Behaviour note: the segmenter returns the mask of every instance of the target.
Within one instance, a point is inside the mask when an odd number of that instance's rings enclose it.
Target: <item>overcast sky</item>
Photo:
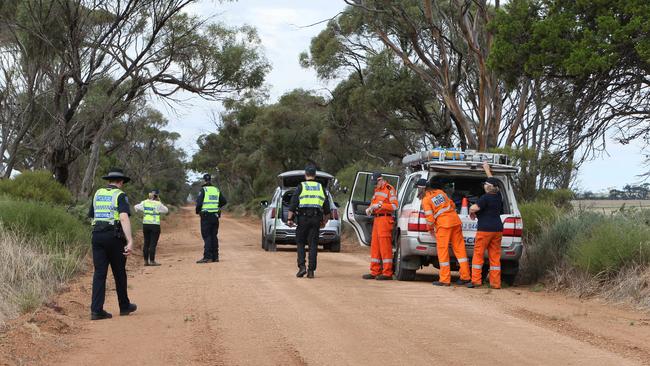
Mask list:
[[[188,8],[189,12],[204,17],[212,16],[228,25],[238,26],[246,24],[256,26],[264,47],[264,52],[273,68],[266,80],[268,85],[272,102],[285,93],[296,88],[321,91],[335,86],[325,84],[318,80],[313,70],[304,70],[298,63],[298,53],[308,49],[312,37],[316,35],[324,28],[325,24],[309,27],[302,27],[334,16],[346,6],[342,0],[242,0],[236,2],[220,2],[216,0],[205,0]],[[640,181],[636,176],[649,169],[643,166],[642,144],[638,143],[624,146],[612,142],[608,144],[608,155],[587,163],[581,168],[577,182],[578,188],[596,191]],[[216,130],[209,117],[214,113],[223,110],[219,104],[191,98],[181,105],[168,106],[161,103],[156,103],[156,108],[166,115],[170,122],[169,129],[180,133],[182,137],[179,146],[186,150],[190,156],[196,149],[196,140],[199,135]]]

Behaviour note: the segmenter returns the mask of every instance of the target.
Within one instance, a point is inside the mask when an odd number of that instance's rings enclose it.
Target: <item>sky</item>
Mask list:
[[[325,27],[325,23],[310,27],[305,26],[334,17],[346,6],[343,0],[242,0],[235,2],[222,2],[215,0],[204,0],[187,8],[189,13],[206,17],[211,17],[230,26],[252,25],[256,27],[262,42],[264,54],[273,67],[266,79],[270,95],[269,103],[276,101],[282,94],[297,88],[302,88],[321,92],[336,86],[319,81],[314,70],[301,68],[298,61],[299,54],[309,48],[311,38],[315,36]],[[639,142],[623,146],[610,140],[607,145],[607,153],[583,165],[579,171],[575,185],[579,190],[602,191],[641,181],[638,175],[650,170],[649,166],[644,166],[644,155],[650,154],[650,151]],[[178,146],[182,148],[191,156],[196,150],[196,140],[202,134],[215,132],[216,128],[212,121],[212,116],[224,110],[219,104],[187,96],[182,104],[169,105],[154,101],[155,106],[171,121],[167,129],[180,133],[181,137]]]

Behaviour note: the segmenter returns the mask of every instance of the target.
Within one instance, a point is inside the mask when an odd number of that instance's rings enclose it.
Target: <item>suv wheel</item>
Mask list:
[[[407,269],[402,267],[401,264],[402,257],[401,256],[401,249],[398,243],[394,258],[395,258],[394,263],[394,267],[395,277],[400,281],[411,281],[415,280],[416,274],[416,270]]]
[[[340,252],[341,247],[341,243],[340,240],[338,240],[333,242],[328,245],[328,248],[330,252]]]

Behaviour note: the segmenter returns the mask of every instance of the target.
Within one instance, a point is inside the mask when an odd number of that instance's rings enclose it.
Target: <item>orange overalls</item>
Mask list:
[[[435,227],[435,232],[437,251],[440,268],[440,282],[449,285],[451,281],[449,255],[449,249],[450,241],[454,254],[458,261],[460,266],[460,279],[464,281],[470,280],[470,273],[464,238],[462,232],[462,223],[458,215],[455,210],[456,206],[448,197],[444,191],[439,189],[433,189],[426,192],[422,200],[422,206],[426,216],[428,226],[431,230]]]
[[[371,244],[371,253],[370,274],[374,276],[381,274],[390,277],[393,275],[393,262],[392,239],[393,226],[395,222],[393,214],[398,208],[398,203],[396,191],[391,185],[387,184],[382,188],[375,188],[371,204],[376,204],[381,203],[382,207],[373,212],[374,217]]]
[[[490,287],[498,289],[501,288],[501,268],[500,264],[501,250],[502,232],[493,232],[477,231],[475,241],[474,251],[472,263],[472,283],[476,286],[480,286],[482,283],[482,269],[484,262],[484,253],[487,248],[490,267],[489,274],[489,279]]]

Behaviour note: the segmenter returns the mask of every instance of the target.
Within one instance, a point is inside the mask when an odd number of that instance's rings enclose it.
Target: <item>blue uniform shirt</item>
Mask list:
[[[478,220],[477,227],[477,231],[490,232],[499,232],[503,231],[503,224],[500,216],[503,212],[503,202],[501,193],[499,192],[494,194],[487,193],[480,197],[480,198],[476,203],[480,209],[476,214]]]

